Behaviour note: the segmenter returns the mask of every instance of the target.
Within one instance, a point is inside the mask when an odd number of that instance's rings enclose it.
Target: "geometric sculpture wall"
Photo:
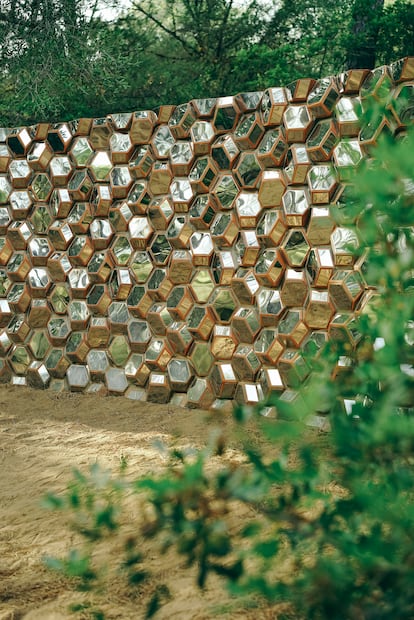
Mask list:
[[[302,355],[311,341],[317,348],[331,335],[347,338],[353,347],[357,337],[351,325],[368,298],[364,277],[349,248],[355,241],[351,230],[334,224],[331,209],[340,207],[347,184],[361,158],[366,156],[382,131],[399,132],[411,121],[414,96],[414,58],[409,58],[373,71],[355,70],[323,80],[302,79],[286,87],[228,97],[197,100],[175,107],[56,124],[0,130],[0,381],[88,392],[102,390],[144,400],[207,407],[224,398],[252,404],[276,390],[289,400],[309,372]],[[366,98],[382,97],[389,92],[392,120],[384,119],[374,127],[360,127],[357,111]]]

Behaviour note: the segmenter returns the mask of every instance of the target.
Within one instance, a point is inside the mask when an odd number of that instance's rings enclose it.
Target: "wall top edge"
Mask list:
[[[414,79],[414,56],[408,56],[397,60],[389,65],[382,65],[373,69],[349,69],[337,75],[332,75],[317,79],[304,77],[284,86],[270,87],[263,90],[248,92],[242,92],[235,95],[195,99],[176,105],[168,104],[160,106],[152,110],[144,110],[112,113],[103,117],[89,118],[81,118],[70,120],[51,122],[43,121],[30,125],[22,125],[14,127],[0,127],[0,143],[4,143],[9,135],[17,131],[27,129],[32,140],[42,140],[44,135],[50,127],[54,128],[63,125],[68,125],[72,134],[83,135],[87,125],[89,130],[92,124],[99,125],[106,123],[110,123],[114,129],[119,131],[127,130],[132,117],[142,118],[147,116],[158,124],[169,123],[174,111],[190,105],[203,109],[197,111],[200,118],[209,118],[208,108],[210,104],[212,110],[216,101],[228,99],[234,99],[244,113],[252,112],[258,108],[264,94],[274,91],[284,91],[286,96],[294,103],[306,103],[318,85],[327,81],[333,81],[341,95],[357,95],[361,87],[369,75],[386,72],[391,80],[390,86]],[[300,91],[306,95],[300,96]]]

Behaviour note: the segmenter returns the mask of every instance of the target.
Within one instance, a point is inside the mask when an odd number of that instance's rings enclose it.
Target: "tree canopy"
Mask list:
[[[103,19],[98,4],[75,0],[2,0],[0,17],[0,126],[15,126],[45,120],[62,120],[84,116],[102,116],[110,112],[153,108],[163,103],[177,104],[197,97],[216,96],[286,84],[299,77],[318,77],[338,73],[344,69],[357,66],[371,68],[414,53],[414,4],[408,0],[399,0],[388,6],[381,0],[299,0],[294,3],[284,0],[277,3],[253,0],[135,0],[121,10],[114,8],[106,13],[111,19]]]

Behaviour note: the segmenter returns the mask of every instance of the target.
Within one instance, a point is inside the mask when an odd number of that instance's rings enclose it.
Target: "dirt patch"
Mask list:
[[[44,556],[64,556],[73,543],[73,534],[65,526],[59,513],[46,511],[40,504],[45,492],[64,490],[74,467],[86,471],[91,463],[98,461],[103,466],[117,472],[121,459],[127,459],[129,474],[136,476],[163,471],[167,458],[160,446],[203,446],[214,426],[228,433],[232,425],[230,414],[183,409],[171,406],[132,402],[127,399],[92,395],[59,394],[9,386],[0,386],[0,620],[63,620],[75,617],[68,611],[68,605],[80,600],[71,583],[46,569],[43,562]],[[236,608],[224,614],[225,618],[268,620],[276,615],[268,608],[249,610],[247,604],[242,608],[225,593],[221,584],[213,578],[203,592],[195,586],[195,573],[183,568],[181,559],[172,553],[159,557],[149,544],[144,550],[147,566],[155,578],[133,598],[121,579],[111,582],[109,589],[100,595],[98,602],[108,619],[139,620],[144,614],[145,588],[151,589],[156,581],[166,583],[173,597],[156,616],[159,620],[189,619],[204,620],[215,618],[224,610]],[[237,458],[236,447],[233,456]]]

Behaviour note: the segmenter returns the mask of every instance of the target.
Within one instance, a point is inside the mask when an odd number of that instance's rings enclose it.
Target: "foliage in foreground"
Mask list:
[[[245,462],[211,469],[211,455],[224,449],[220,442],[194,454],[174,453],[168,473],[131,482],[107,479],[105,484],[77,473],[74,483],[64,497],[49,497],[49,504],[72,511],[76,529],[88,543],[84,550],[54,566],[79,577],[81,584],[93,589],[97,571],[95,545],[104,533],[118,530],[121,496],[133,492],[152,509],[135,525],[134,549],[127,548],[118,563],[126,568],[131,584],[145,579],[138,550],[146,537],[159,541],[161,551],[172,547],[197,569],[198,584],[203,587],[210,572],[223,576],[236,595],[251,593],[271,601],[287,603],[293,618],[378,620],[413,619],[414,613],[414,217],[414,134],[392,143],[384,142],[376,151],[374,157],[362,164],[352,194],[337,207],[340,224],[354,229],[359,239],[358,256],[367,282],[373,289],[372,297],[349,330],[338,330],[336,339],[323,350],[312,350],[314,371],[295,404],[273,402],[282,420],[276,421],[241,408],[235,414],[242,425],[247,416],[271,442],[271,449],[250,443],[246,431]],[[332,430],[328,437],[332,456],[328,462],[320,457],[302,424],[282,421],[285,417],[302,419],[321,408],[329,413]],[[243,527],[234,528],[234,512],[240,513],[244,504],[248,509]],[[161,598],[157,590],[150,601],[148,617],[156,612]]]

